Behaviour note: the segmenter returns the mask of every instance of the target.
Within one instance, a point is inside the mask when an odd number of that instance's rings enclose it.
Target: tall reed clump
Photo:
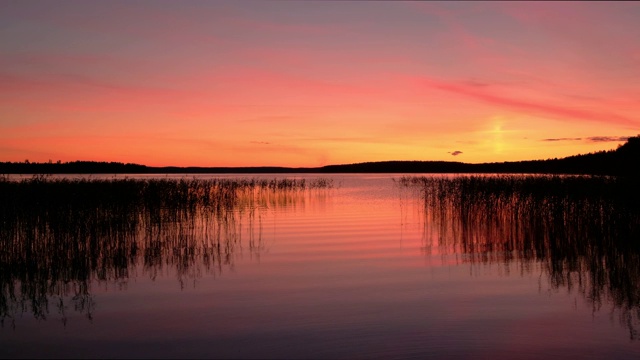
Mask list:
[[[239,246],[242,220],[253,224],[256,209],[283,206],[302,200],[304,191],[315,186],[330,186],[330,182],[320,183],[294,179],[150,179],[146,180],[52,179],[41,175],[20,181],[12,181],[6,177],[0,178],[0,319],[11,318],[12,314],[28,309],[38,318],[46,318],[52,296],[61,299],[71,296],[75,308],[90,317],[93,306],[90,289],[91,281],[126,281],[137,264],[142,264],[144,271],[154,278],[166,266],[174,267],[181,283],[198,275],[202,266],[208,271],[219,271],[233,263],[235,248]],[[251,233],[249,247],[257,245]]]
[[[629,178],[582,176],[537,176],[501,175],[497,176],[404,177],[399,180],[400,185],[421,188],[425,219],[425,231],[436,234],[440,248],[462,254],[470,262],[494,262],[519,261],[526,268],[533,263],[542,264],[554,288],[564,287],[581,292],[593,305],[595,310],[600,307],[605,299],[621,310],[623,322],[635,325],[628,328],[635,339],[640,317],[640,187]]]

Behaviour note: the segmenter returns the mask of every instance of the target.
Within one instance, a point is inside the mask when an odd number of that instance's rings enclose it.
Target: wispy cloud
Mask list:
[[[491,88],[491,86],[477,86],[468,82],[452,81],[444,81],[423,77],[419,79],[422,84],[430,88],[455,94],[478,100],[482,102],[515,110],[528,112],[550,116],[563,120],[582,121],[587,120],[599,122],[614,123],[621,125],[631,126],[637,128],[640,124],[639,120],[610,112],[565,106],[552,104],[538,100],[517,98],[499,92]]]
[[[593,137],[590,137],[586,139],[590,141],[593,142],[617,142],[626,141],[630,138],[627,136],[597,136]]]
[[[462,151],[457,150],[452,152],[447,152],[450,154],[454,156],[457,156],[463,153]]]
[[[541,139],[541,141],[551,142],[564,141],[578,141],[601,142],[618,142],[627,141],[629,138],[629,136],[591,136],[593,137],[579,138],[549,138]]]
[[[581,138],[548,138],[540,140],[543,141],[550,142],[567,141],[579,141],[583,139]]]

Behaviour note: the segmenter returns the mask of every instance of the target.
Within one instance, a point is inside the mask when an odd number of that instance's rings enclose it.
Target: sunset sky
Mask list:
[[[227,1],[5,1],[0,2],[0,161],[64,161],[85,160],[130,162],[156,166],[311,166],[385,160],[442,160],[474,163],[551,158],[616,148],[627,137],[640,134],[640,2],[541,2]]]

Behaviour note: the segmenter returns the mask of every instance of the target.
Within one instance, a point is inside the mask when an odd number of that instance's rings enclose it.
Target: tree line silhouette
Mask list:
[[[460,162],[440,161],[388,161],[335,165],[329,165],[321,167],[274,167],[270,166],[258,167],[154,167],[131,163],[86,161],[34,163],[27,160],[23,162],[0,162],[0,174],[126,174],[205,173],[535,173],[558,174],[578,174],[640,176],[640,168],[636,165],[640,159],[640,135],[628,139],[626,143],[616,149],[553,159],[509,162],[498,162],[474,164]]]

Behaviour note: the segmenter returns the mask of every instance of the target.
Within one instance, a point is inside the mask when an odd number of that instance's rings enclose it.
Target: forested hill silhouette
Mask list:
[[[110,162],[93,162],[89,161],[34,163],[28,162],[0,162],[0,174],[153,174],[176,173],[367,173],[537,173],[560,174],[579,174],[640,176],[640,135],[628,139],[626,143],[612,150],[552,159],[511,162],[471,164],[459,162],[435,161],[394,161],[372,162],[338,165],[310,168],[264,167],[151,167],[137,164]]]

